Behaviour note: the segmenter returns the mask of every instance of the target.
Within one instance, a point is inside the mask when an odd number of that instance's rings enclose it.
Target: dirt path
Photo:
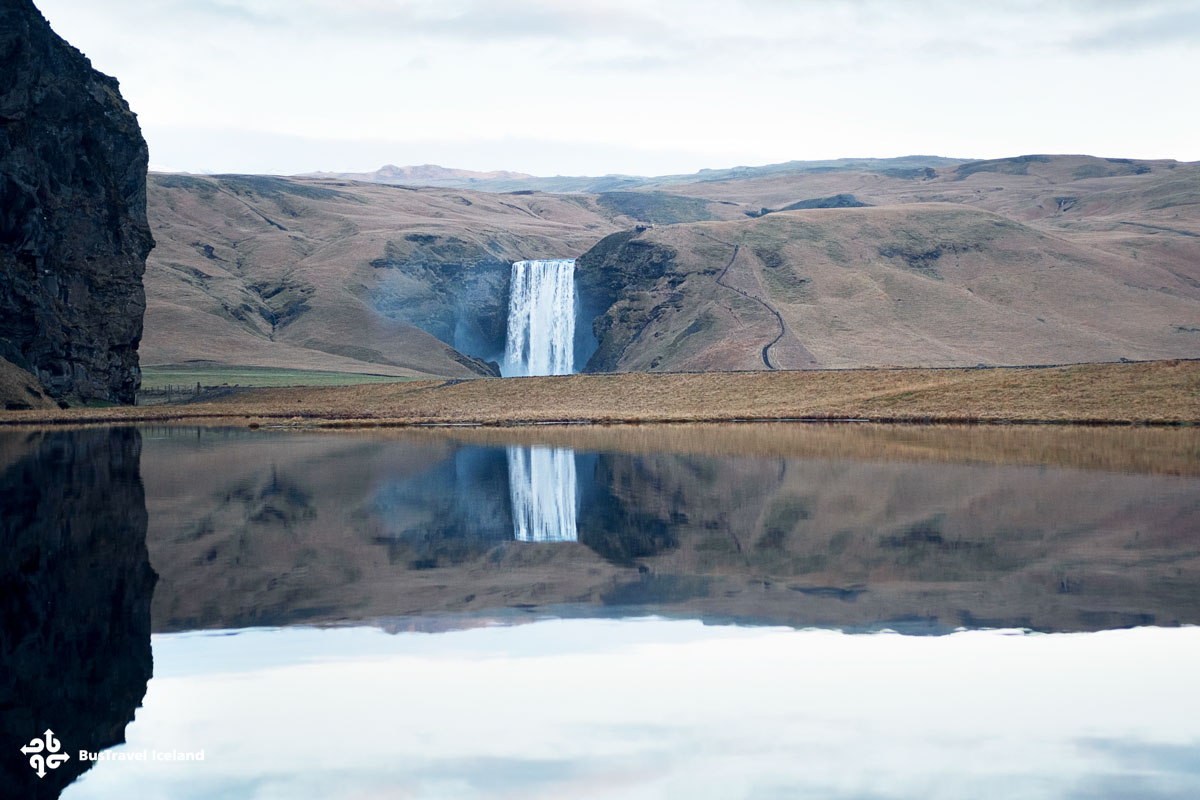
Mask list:
[[[725,276],[736,260],[740,251],[740,245],[731,245],[734,249],[729,261],[719,275],[715,278],[717,284],[758,303],[774,316],[779,326],[779,333],[767,344],[762,349],[762,359],[765,366],[770,370],[777,370],[776,366],[771,363],[769,356],[770,348],[782,339],[786,332],[786,326],[782,317],[771,305],[761,298],[725,282]],[[722,242],[728,245],[732,243]]]

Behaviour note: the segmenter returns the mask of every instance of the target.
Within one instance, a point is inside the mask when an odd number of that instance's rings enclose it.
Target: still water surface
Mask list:
[[[32,797],[794,797],[1200,797],[1200,627],[1200,491],[1200,436],[1190,430],[921,428],[755,425],[529,431],[318,433],[170,427],[0,433],[5,608],[0,733],[13,750],[50,725],[69,750],[104,751],[106,761],[69,764],[40,780],[11,752],[0,778]],[[204,761],[155,761],[154,752],[202,752]],[[143,751],[148,761],[114,760]]]

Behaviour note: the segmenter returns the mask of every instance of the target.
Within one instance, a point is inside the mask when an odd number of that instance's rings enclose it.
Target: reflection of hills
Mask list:
[[[152,529],[152,559],[168,573],[154,601],[157,630],[282,624],[420,613],[426,610],[501,607],[531,600],[539,591],[526,586],[520,566],[531,561],[564,565],[572,559],[561,550],[541,550],[513,542],[506,460],[503,449],[458,448],[447,442],[402,442],[333,435],[304,436],[167,428],[152,431],[144,457]],[[568,565],[550,581],[557,595],[567,592],[575,577]]]
[[[508,500],[508,468],[505,454],[500,450],[471,448],[459,450],[417,475],[382,481],[357,517],[374,542],[386,545],[390,564],[408,565],[412,569],[429,569],[463,563],[480,557],[499,542],[512,538],[513,528]]]
[[[748,504],[699,491],[686,520],[675,527],[681,547],[645,562],[654,575],[701,575],[708,581],[688,602],[693,611],[717,615],[744,614],[802,624],[859,625],[908,620],[944,626],[1018,626],[1053,629],[1083,629],[1134,624],[1171,624],[1200,621],[1200,593],[1195,589],[1200,563],[1200,493],[1195,479],[1037,468],[779,460],[776,479],[739,486],[739,469],[726,469],[727,496],[755,485],[763,489],[762,499]],[[665,507],[668,500],[651,479],[642,483],[640,504]],[[679,468],[663,463],[663,472],[678,474]],[[675,456],[679,462],[694,463],[695,457]]]
[[[0,743],[0,783],[7,797],[55,797],[91,764],[79,761],[78,750],[97,751],[124,741],[124,730],[141,701],[151,674],[150,602],[155,576],[149,565],[145,540],[147,518],[139,470],[140,433],[127,429],[0,435],[0,589]],[[51,728],[71,758],[40,781],[18,747]]]
[[[148,435],[144,466],[151,517],[151,559],[164,578],[153,606],[158,630],[371,619],[581,603],[587,606],[636,605],[667,613],[854,627],[908,621],[927,626],[995,625],[1074,630],[1147,623],[1200,623],[1200,540],[1200,480],[1190,477],[991,463],[955,463],[809,454],[797,457],[611,452],[579,455],[579,543],[532,544],[513,541],[504,449],[472,446],[425,434],[386,436],[166,430]],[[1110,431],[1089,433],[1101,450]]]

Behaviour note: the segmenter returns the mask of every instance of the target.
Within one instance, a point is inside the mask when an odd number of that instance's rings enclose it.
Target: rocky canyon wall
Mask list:
[[[135,118],[119,91],[117,81],[94,70],[86,57],[55,34],[30,0],[0,0],[0,211],[0,356],[37,376],[53,397],[132,403],[140,381],[138,356],[145,306],[142,276],[153,241],[146,217],[147,147]]]

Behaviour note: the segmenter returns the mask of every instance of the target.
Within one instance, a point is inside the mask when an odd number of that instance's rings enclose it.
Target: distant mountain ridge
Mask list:
[[[537,179],[534,175],[504,170],[486,172],[444,167],[431,164],[411,166],[399,166],[388,164],[372,172],[366,173],[346,173],[324,172],[309,173],[296,177],[307,177],[351,179],[374,183],[399,184],[456,188],[474,183],[492,181],[519,181]]]
[[[596,193],[639,188],[829,172],[865,172],[904,178],[933,177],[936,169],[968,163],[972,160],[932,156],[916,155],[890,158],[845,158],[829,160],[793,161],[757,166],[738,166],[720,169],[702,169],[694,173],[653,176],[614,174],[599,176],[540,176],[508,171],[479,172],[431,165],[405,166],[386,165],[372,172],[324,172],[308,173],[294,177],[327,178],[384,184],[468,189],[491,192],[534,191],[553,193]]]

